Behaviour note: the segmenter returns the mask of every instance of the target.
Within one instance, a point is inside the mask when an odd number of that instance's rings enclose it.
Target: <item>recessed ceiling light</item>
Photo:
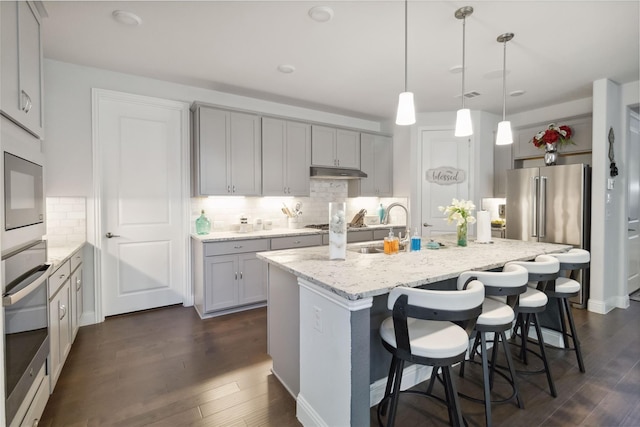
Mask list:
[[[457,74],[461,73],[463,69],[462,65],[458,65],[451,67],[449,70],[449,72],[453,74]]]
[[[282,64],[277,67],[277,68],[281,73],[288,74],[292,73],[295,71],[295,67],[291,65],[287,64]]]
[[[515,90],[510,92],[510,96],[515,97],[520,96],[526,93],[526,91],[522,90]]]
[[[326,22],[330,21],[333,17],[334,12],[333,9],[327,6],[317,6],[310,9],[308,13],[311,18],[312,19],[317,22]]]
[[[112,14],[113,18],[120,23],[125,24],[123,25],[137,26],[142,23],[142,19],[137,15],[131,12],[120,10],[115,10]]]

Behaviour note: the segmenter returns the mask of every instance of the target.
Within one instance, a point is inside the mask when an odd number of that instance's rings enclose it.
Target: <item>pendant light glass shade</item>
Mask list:
[[[508,145],[513,143],[513,139],[511,125],[510,121],[501,121],[498,125],[497,133],[496,138],[496,145]]]
[[[506,121],[506,44],[514,37],[514,33],[506,33],[498,36],[497,41],[503,44],[504,53],[503,54],[503,110],[502,121],[499,122],[496,137],[496,145],[508,145],[513,143],[512,131],[510,121]]]
[[[466,17],[473,13],[473,9],[470,5],[456,10],[454,16],[458,19],[463,19],[462,68],[462,90],[461,95],[462,101],[462,105],[461,109],[457,111],[457,115],[455,131],[455,137],[465,137],[473,134],[473,130],[470,112],[465,106],[465,58]]]
[[[411,125],[416,123],[415,115],[415,110],[414,97],[413,93],[407,91],[407,41],[408,35],[407,24],[408,20],[407,7],[407,0],[405,0],[405,51],[404,74],[404,92],[399,94],[399,99],[396,120],[396,125]]]
[[[464,137],[472,135],[473,131],[470,110],[466,108],[464,108],[457,111],[457,117],[455,131],[455,137]]]
[[[416,120],[415,115],[414,94],[411,92],[403,92],[399,94],[399,98],[396,121],[396,125],[410,125],[415,124]]]

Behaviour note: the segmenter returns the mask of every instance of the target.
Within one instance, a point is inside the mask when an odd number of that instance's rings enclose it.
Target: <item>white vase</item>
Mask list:
[[[329,255],[331,260],[342,260],[346,259],[347,236],[346,203],[342,202],[333,202],[329,204]]]

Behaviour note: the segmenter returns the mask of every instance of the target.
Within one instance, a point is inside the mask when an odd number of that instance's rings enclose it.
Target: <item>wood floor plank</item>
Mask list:
[[[46,427],[159,426],[238,427],[298,427],[295,401],[271,373],[271,361],[266,352],[266,308],[204,320],[200,319],[192,308],[176,306],[109,318],[103,323],[81,328],[39,425]],[[562,350],[548,349],[553,375],[559,395],[555,399],[550,396],[544,375],[518,375],[518,383],[526,408],[522,410],[512,403],[493,405],[493,424],[498,427],[527,426],[640,426],[640,333],[640,302],[632,302],[630,308],[601,315],[582,310],[574,310],[587,371],[584,375],[578,371],[575,353]],[[443,405],[420,397],[402,396],[396,426],[440,426],[448,424],[447,410]],[[483,405],[461,399],[462,410],[470,427],[485,425]],[[459,390],[478,393],[482,378],[470,366],[465,377],[459,381]],[[375,406],[371,411],[371,426],[378,426]]]

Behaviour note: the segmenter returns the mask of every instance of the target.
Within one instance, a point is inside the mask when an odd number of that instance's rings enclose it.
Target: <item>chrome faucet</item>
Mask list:
[[[410,235],[409,219],[409,215],[408,210],[405,206],[400,203],[395,202],[387,206],[382,222],[385,225],[389,223],[389,213],[392,208],[397,206],[402,208],[405,212],[405,219],[406,231],[407,235]]]

